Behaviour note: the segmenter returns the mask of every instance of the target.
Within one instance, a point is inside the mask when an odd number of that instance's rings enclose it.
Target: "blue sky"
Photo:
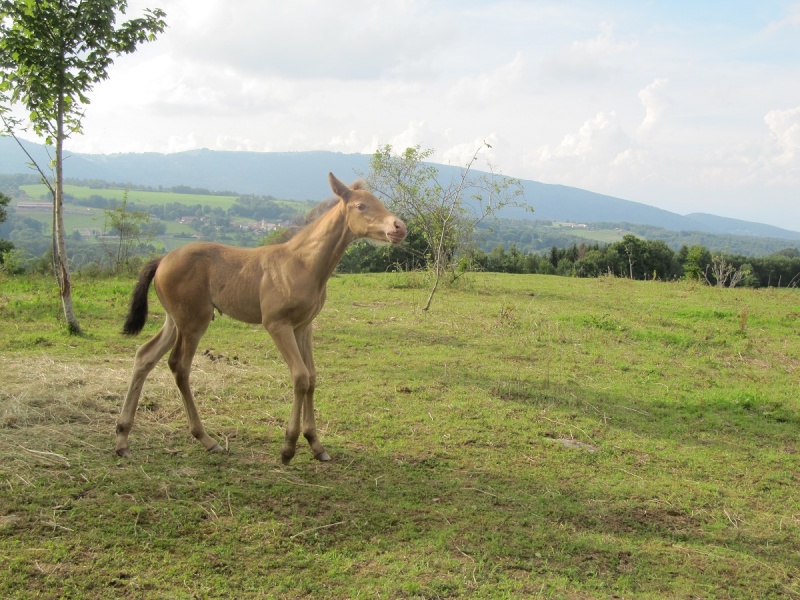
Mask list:
[[[68,148],[80,152],[178,151],[196,148],[265,151],[327,150],[370,153],[382,144],[435,148],[438,162],[463,164],[485,139],[493,146],[481,155],[507,175],[585,188],[682,213],[707,212],[800,230],[800,2],[566,1],[395,0],[391,1],[132,0],[131,16],[146,5],[165,9],[170,29],[135,54],[118,59],[108,80],[94,90],[84,123],[84,134],[69,141]]]

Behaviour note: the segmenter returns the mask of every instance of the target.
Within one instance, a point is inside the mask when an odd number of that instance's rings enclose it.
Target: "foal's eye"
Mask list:
[[[357,205],[356,208],[358,211],[362,212],[366,209],[366,205],[362,203],[361,203]]]

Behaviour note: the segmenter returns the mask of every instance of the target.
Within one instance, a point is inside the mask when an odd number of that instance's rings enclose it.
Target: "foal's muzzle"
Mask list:
[[[392,223],[389,230],[386,233],[387,237],[392,244],[399,244],[404,240],[407,234],[407,228],[403,221],[395,218]]]

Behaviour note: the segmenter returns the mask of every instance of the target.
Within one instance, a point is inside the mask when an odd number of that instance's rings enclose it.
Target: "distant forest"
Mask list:
[[[454,276],[467,270],[524,274],[549,274],[574,277],[588,277],[611,276],[641,280],[672,281],[682,279],[700,280],[709,284],[726,287],[742,286],[753,287],[797,287],[800,282],[800,249],[787,248],[763,257],[753,257],[721,252],[713,253],[702,245],[683,245],[675,252],[663,240],[646,240],[629,233],[621,241],[607,244],[581,242],[565,247],[552,246],[548,252],[523,252],[514,244],[507,249],[499,245],[489,252],[476,248],[462,254],[453,272]],[[340,264],[339,271],[349,273],[378,272],[426,267],[425,248],[420,238],[411,234],[402,247],[373,246],[367,243],[358,243],[351,246]]]

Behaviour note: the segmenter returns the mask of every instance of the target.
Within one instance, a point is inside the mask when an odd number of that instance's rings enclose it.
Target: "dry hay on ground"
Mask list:
[[[105,448],[107,438],[109,452],[112,448],[115,424],[130,378],[132,359],[105,359],[93,365],[86,360],[68,360],[43,356],[37,358],[0,355],[3,367],[3,382],[0,388],[0,430],[3,434],[0,443],[0,461],[10,455],[18,455],[23,448],[44,452],[60,452],[67,440],[81,440],[85,443],[96,443],[99,450]],[[142,446],[149,439],[167,436],[178,428],[185,430],[185,419],[179,395],[171,374],[164,364],[160,364],[148,377],[137,415],[136,434]],[[193,371],[193,386],[198,392],[200,409],[210,416],[215,409],[203,405],[218,402],[227,380],[236,367],[220,361],[214,362],[200,357]]]

